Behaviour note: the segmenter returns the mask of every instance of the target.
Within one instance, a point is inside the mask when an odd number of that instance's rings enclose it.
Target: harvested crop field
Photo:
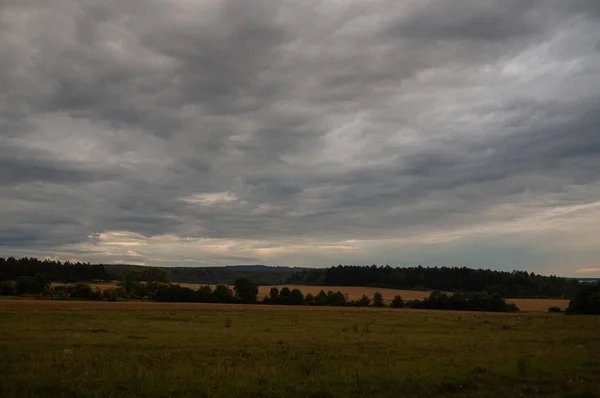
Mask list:
[[[76,311],[99,310],[121,311],[156,310],[165,310],[169,311],[184,310],[204,310],[227,311],[237,310],[296,311],[312,310],[335,311],[340,311],[340,307],[332,307],[324,306],[320,307],[308,306],[257,305],[255,304],[229,304],[207,303],[177,303],[142,301],[121,301],[117,302],[95,301],[48,300],[22,299],[4,299],[0,298],[0,310],[31,310],[54,311]],[[344,307],[343,310],[356,311],[389,311],[389,308],[359,307]]]
[[[348,296],[349,300],[354,300],[359,299],[364,293],[371,299],[376,291],[382,293],[385,302],[389,303],[396,295],[400,295],[404,300],[422,299],[429,296],[430,291],[403,290],[369,287],[328,286],[283,285],[275,286],[279,289],[285,286],[291,289],[297,288],[305,294],[311,293],[314,295],[318,294],[321,289],[326,292],[330,290],[335,292],[340,291]],[[510,303],[515,303],[521,311],[547,311],[549,307],[556,306],[564,309],[568,307],[569,300],[561,299],[507,299],[506,301]],[[118,287],[116,282],[94,283],[92,286],[102,289]],[[268,295],[269,291],[273,286],[259,286],[259,299]],[[197,289],[201,284],[190,284],[182,283],[181,286]]]
[[[292,311],[317,310],[340,310],[339,307],[286,306],[230,304],[196,303],[161,303],[145,301],[128,301],[112,302],[44,300],[20,299],[0,299],[0,310],[118,310],[185,310],[218,309],[235,310],[246,309]],[[546,312],[550,306],[558,306],[564,309],[568,306],[568,300],[538,299],[516,299],[507,301],[516,303],[523,312]],[[357,311],[371,310],[378,311],[389,311],[388,307],[383,309],[358,307],[344,307],[344,310]],[[418,311],[410,309],[394,309],[394,311]]]

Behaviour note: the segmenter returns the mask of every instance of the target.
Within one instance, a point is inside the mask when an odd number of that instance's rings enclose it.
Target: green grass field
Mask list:
[[[0,311],[0,397],[415,397],[438,396],[485,397],[596,397],[600,389],[600,318],[542,314],[492,314],[433,311],[314,310],[306,311],[285,310],[227,309],[178,310],[174,310],[68,311]]]

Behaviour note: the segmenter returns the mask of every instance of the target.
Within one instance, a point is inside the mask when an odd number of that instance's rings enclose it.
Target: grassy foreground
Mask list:
[[[596,397],[600,389],[600,318],[538,314],[492,314],[433,311],[316,310],[305,311],[283,310],[225,309],[178,310],[174,305],[173,310],[69,311],[0,311],[0,397],[392,397],[415,396],[513,397],[524,396],[570,397]]]

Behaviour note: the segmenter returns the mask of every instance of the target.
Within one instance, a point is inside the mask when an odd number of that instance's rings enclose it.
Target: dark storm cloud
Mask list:
[[[414,6],[414,11],[394,22],[385,30],[388,34],[401,38],[412,38],[428,40],[472,40],[503,41],[515,38],[522,38],[547,29],[552,8],[543,6],[541,1],[502,0],[484,1],[463,0],[454,2],[438,1],[423,1]]]
[[[41,151],[23,149],[6,143],[4,144],[0,153],[0,185],[11,185],[24,183],[41,182],[70,184],[85,183],[114,178],[118,176],[115,171],[101,170],[91,168],[82,163],[68,162],[57,159]]]
[[[597,202],[600,146],[600,104],[599,3],[595,1],[348,1],[283,2],[279,1],[60,1],[49,4],[41,1],[5,1],[0,13],[0,211],[0,246],[58,247],[62,244],[100,242],[92,237],[107,231],[126,231],[148,237],[168,235],[183,238],[250,239],[269,244],[304,239],[374,239],[487,224],[556,206]],[[514,204],[510,214],[497,214],[496,207]],[[255,256],[240,252],[240,258],[255,261]],[[235,253],[217,257],[234,261]]]

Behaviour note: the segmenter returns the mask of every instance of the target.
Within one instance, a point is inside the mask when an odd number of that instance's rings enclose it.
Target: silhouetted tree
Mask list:
[[[305,304],[305,299],[303,293],[298,289],[293,289],[291,291],[287,301],[289,305],[301,305]]]
[[[234,294],[232,290],[228,286],[220,284],[216,286],[212,294],[212,301],[218,303],[232,303],[234,300]]]
[[[497,293],[504,297],[572,297],[578,289],[581,283],[575,280],[553,276],[545,276],[523,271],[515,271],[509,272],[478,269],[471,269],[464,267],[409,267],[405,268],[385,266],[341,266],[322,269],[308,269],[295,272],[287,281],[291,284],[353,286],[372,286],[386,288],[412,289],[421,290],[430,289],[444,291],[458,291],[471,292],[486,291],[491,294]]]
[[[14,281],[1,281],[0,284],[0,295],[9,296],[13,296],[17,295],[17,290]]]
[[[384,305],[384,300],[382,295],[380,292],[376,292],[373,297],[373,306],[378,307],[383,307]]]
[[[234,290],[236,295],[242,303],[255,303],[257,299],[258,291],[258,286],[247,279],[243,278],[244,279],[239,279],[234,282]]]
[[[600,314],[600,282],[596,283],[592,283],[584,284],[571,300],[566,311],[569,314]]]
[[[272,287],[270,290],[268,298],[268,302],[275,304],[276,303],[279,301],[279,289],[276,287]]]
[[[401,296],[397,295],[393,298],[393,299],[390,305],[393,308],[403,308],[404,306],[404,302]]]

